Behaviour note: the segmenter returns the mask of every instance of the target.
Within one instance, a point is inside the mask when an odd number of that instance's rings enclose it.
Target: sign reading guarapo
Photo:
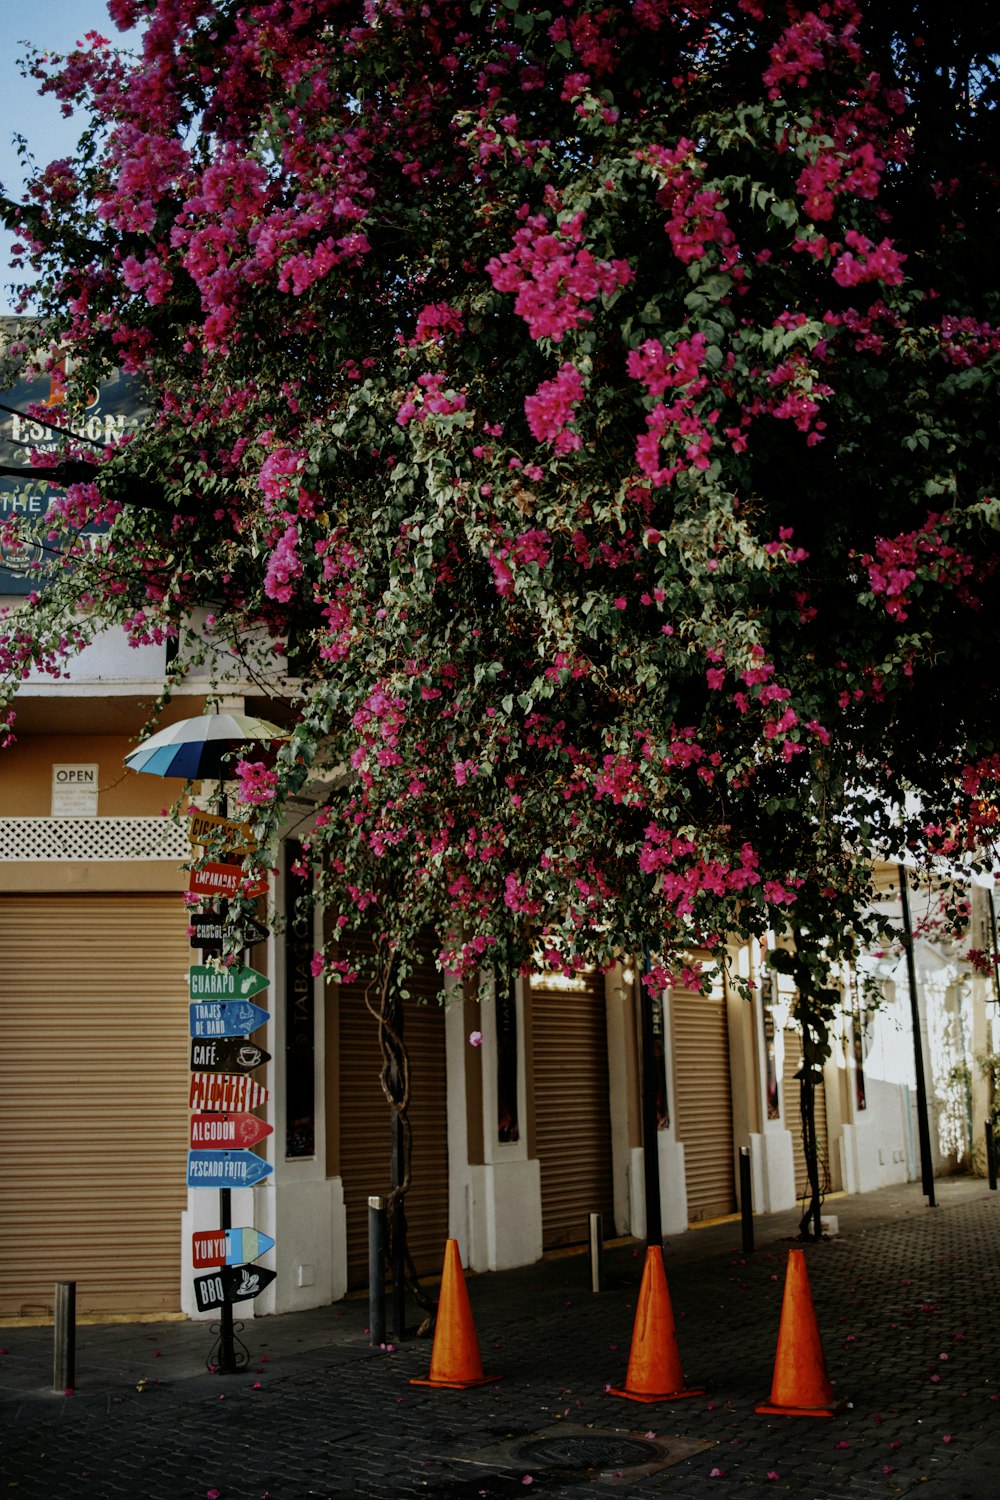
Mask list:
[[[191,1000],[226,999],[248,1000],[268,987],[269,981],[266,976],[249,967],[215,967],[204,965],[192,965],[189,969],[189,996]]]

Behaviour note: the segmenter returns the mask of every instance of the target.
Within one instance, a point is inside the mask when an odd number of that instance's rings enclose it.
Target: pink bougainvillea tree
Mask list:
[[[310,843],[339,939],[327,962],[350,973],[352,929],[364,924],[403,968],[431,925],[444,972],[464,977],[492,963],[578,965],[647,950],[650,986],[669,985],[692,952],[719,951],[727,935],[793,926],[829,958],[848,949],[866,901],[872,852],[972,846],[990,836],[998,767],[992,643],[996,610],[999,320],[992,246],[998,222],[993,71],[997,24],[950,9],[868,1],[528,0],[111,0],[117,26],[135,29],[135,55],[118,55],[97,35],[37,77],[89,126],[84,149],[39,171],[15,220],[48,347],[71,352],[71,396],[115,364],[143,378],[152,416],[144,430],[50,511],[44,527],[63,552],[35,603],[0,626],[0,656],[11,681],[112,618],[143,640],[207,606],[234,639],[267,637],[293,664],[297,726],[272,781],[247,771],[246,794],[264,833],[318,761],[340,770]],[[98,547],[75,542],[95,514],[109,524]]]

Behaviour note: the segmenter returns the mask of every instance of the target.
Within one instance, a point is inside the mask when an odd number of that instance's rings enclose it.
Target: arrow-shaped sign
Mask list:
[[[226,862],[208,862],[191,871],[189,881],[189,892],[193,894],[229,898],[241,893],[249,898],[264,894],[269,890],[269,883],[262,877],[252,876],[243,870],[242,866]]]
[[[240,1267],[225,1267],[208,1275],[194,1278],[194,1287],[198,1311],[203,1311],[222,1306],[226,1302],[249,1300],[260,1294],[276,1277],[276,1272],[259,1266],[244,1266]]]
[[[239,1265],[253,1261],[275,1245],[275,1240],[254,1228],[245,1227],[194,1233],[192,1239],[194,1268],[227,1265]]]
[[[270,981],[266,976],[249,967],[216,967],[201,965],[192,965],[189,969],[189,996],[191,1000],[206,999],[234,999],[247,1000],[268,988]]]
[[[193,1187],[239,1188],[252,1186],[273,1173],[273,1165],[249,1150],[193,1150],[188,1152],[187,1185]]]
[[[248,947],[264,942],[270,935],[268,928],[254,919],[245,917],[241,919],[237,930],[228,928],[224,917],[218,912],[192,913],[190,925],[190,946],[221,953],[228,932],[242,941],[243,946]]]
[[[188,837],[191,844],[210,845],[231,852],[243,853],[256,851],[257,842],[248,823],[238,823],[230,819],[193,809],[188,825]]]
[[[233,1113],[197,1113],[190,1118],[190,1145],[192,1149],[221,1148],[250,1148],[272,1133],[274,1127],[250,1113],[237,1112]]]
[[[268,1090],[245,1075],[229,1076],[222,1074],[195,1073],[191,1076],[189,1103],[191,1109],[199,1111],[234,1112],[243,1112],[251,1110],[266,1102],[270,1098]]]
[[[238,1001],[210,1001],[192,1003],[189,1007],[189,1024],[191,1037],[247,1037],[250,1033],[266,1023],[271,1013],[250,1002]]]
[[[270,1061],[271,1054],[251,1042],[238,1039],[219,1039],[207,1040],[192,1039],[190,1071],[214,1073],[248,1073]]]

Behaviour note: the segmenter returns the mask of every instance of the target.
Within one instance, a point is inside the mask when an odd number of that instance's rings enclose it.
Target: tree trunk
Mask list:
[[[428,1315],[417,1331],[419,1336],[428,1332],[437,1306],[421,1285],[408,1248],[405,1201],[412,1177],[412,1126],[409,1115],[410,1091],[410,1062],[403,1038],[402,999],[399,990],[397,957],[394,951],[376,942],[375,953],[375,973],[365,990],[365,1003],[377,1024],[382,1062],[380,1084],[390,1110],[392,1132],[391,1187],[386,1200],[389,1263],[392,1269],[395,1307],[395,1332],[398,1339],[404,1336],[402,1309],[405,1287]]]
[[[819,1173],[818,1145],[815,1116],[815,1082],[813,1034],[807,1017],[801,1019],[803,1038],[803,1060],[800,1075],[800,1107],[803,1147],[809,1186],[809,1202],[799,1224],[799,1239],[818,1240],[822,1237],[821,1218],[822,1196]]]

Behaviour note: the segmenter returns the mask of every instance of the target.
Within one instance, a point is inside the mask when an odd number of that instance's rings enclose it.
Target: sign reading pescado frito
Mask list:
[[[273,1165],[249,1150],[193,1150],[188,1152],[187,1185],[193,1187],[240,1188],[254,1185],[273,1173]]]

